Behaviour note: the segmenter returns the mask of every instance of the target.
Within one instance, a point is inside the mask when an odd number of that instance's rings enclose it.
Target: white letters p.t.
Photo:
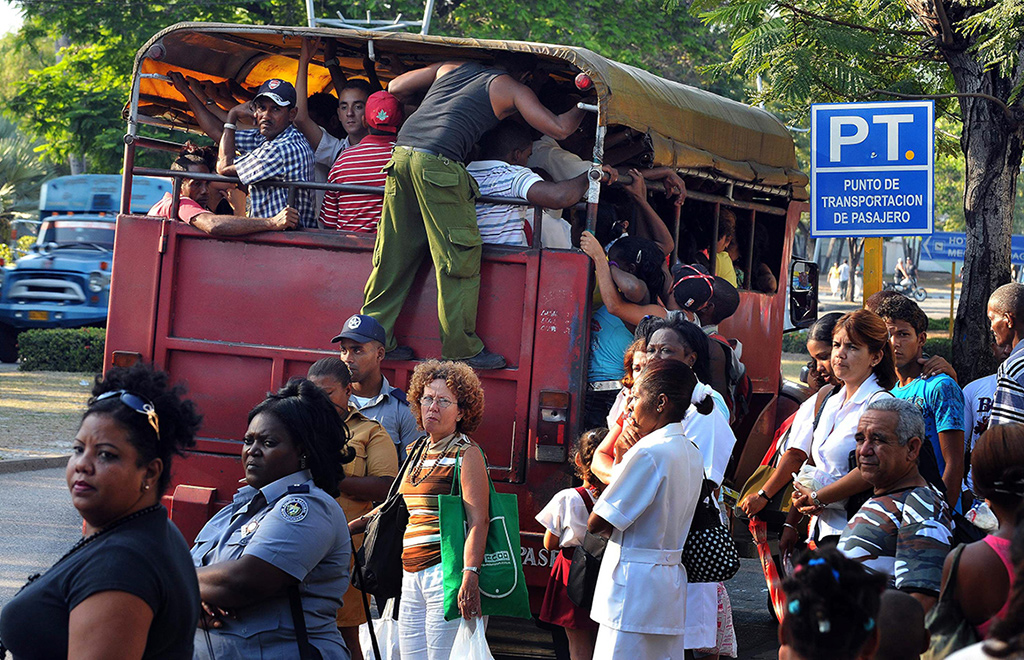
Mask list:
[[[829,158],[830,162],[840,162],[841,158],[840,151],[841,146],[859,144],[866,139],[868,132],[868,124],[864,118],[856,116],[831,116],[830,121],[830,136]],[[852,135],[842,136],[842,127],[848,125],[853,126],[857,129]]]

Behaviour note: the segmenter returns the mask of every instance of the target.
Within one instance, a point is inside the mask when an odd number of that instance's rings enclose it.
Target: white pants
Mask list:
[[[419,572],[404,572],[399,617],[400,652],[402,660],[448,660],[461,622],[458,618],[449,622],[444,620],[443,567],[439,564]]]
[[[620,631],[600,624],[595,644],[594,660],[683,660],[685,652],[684,634],[670,635],[639,633]]]

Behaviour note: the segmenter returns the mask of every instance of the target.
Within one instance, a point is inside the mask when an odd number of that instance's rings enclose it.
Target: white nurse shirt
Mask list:
[[[599,624],[624,632],[673,635],[683,635],[686,600],[686,573],[681,561],[681,554],[697,503],[703,477],[702,458],[698,449],[684,433],[681,423],[674,423],[648,434],[632,447],[613,469],[611,483],[595,504],[593,511],[614,526],[603,558],[596,586],[591,618]]]

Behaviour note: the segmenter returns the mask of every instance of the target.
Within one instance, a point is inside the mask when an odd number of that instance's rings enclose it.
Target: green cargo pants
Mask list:
[[[395,349],[394,326],[424,256],[429,250],[436,272],[438,299],[437,305],[443,358],[453,360],[466,359],[477,355],[484,347],[475,332],[479,292],[482,242],[477,223],[475,200],[479,190],[475,181],[462,164],[444,157],[416,151],[409,147],[397,146],[385,168],[387,172],[381,220],[378,227],[373,257],[373,269],[365,285],[362,313],[374,317],[387,331],[387,350]]]

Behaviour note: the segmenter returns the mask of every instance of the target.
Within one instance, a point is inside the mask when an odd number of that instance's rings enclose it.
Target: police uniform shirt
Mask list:
[[[335,615],[349,582],[351,542],[343,510],[332,497],[314,485],[310,471],[300,471],[282,478],[258,490],[250,486],[243,487],[235,495],[232,503],[215,515],[201,531],[191,552],[195,566],[200,567],[237,559],[247,555],[256,557],[280,569],[300,581],[299,589],[310,643],[319,650],[323,658],[347,659],[348,655],[335,624]],[[223,618],[223,628],[210,631],[216,658],[298,658],[298,649],[287,594],[282,594],[237,611],[234,617]],[[199,629],[195,641],[196,658],[206,658],[208,653],[205,632]]]

